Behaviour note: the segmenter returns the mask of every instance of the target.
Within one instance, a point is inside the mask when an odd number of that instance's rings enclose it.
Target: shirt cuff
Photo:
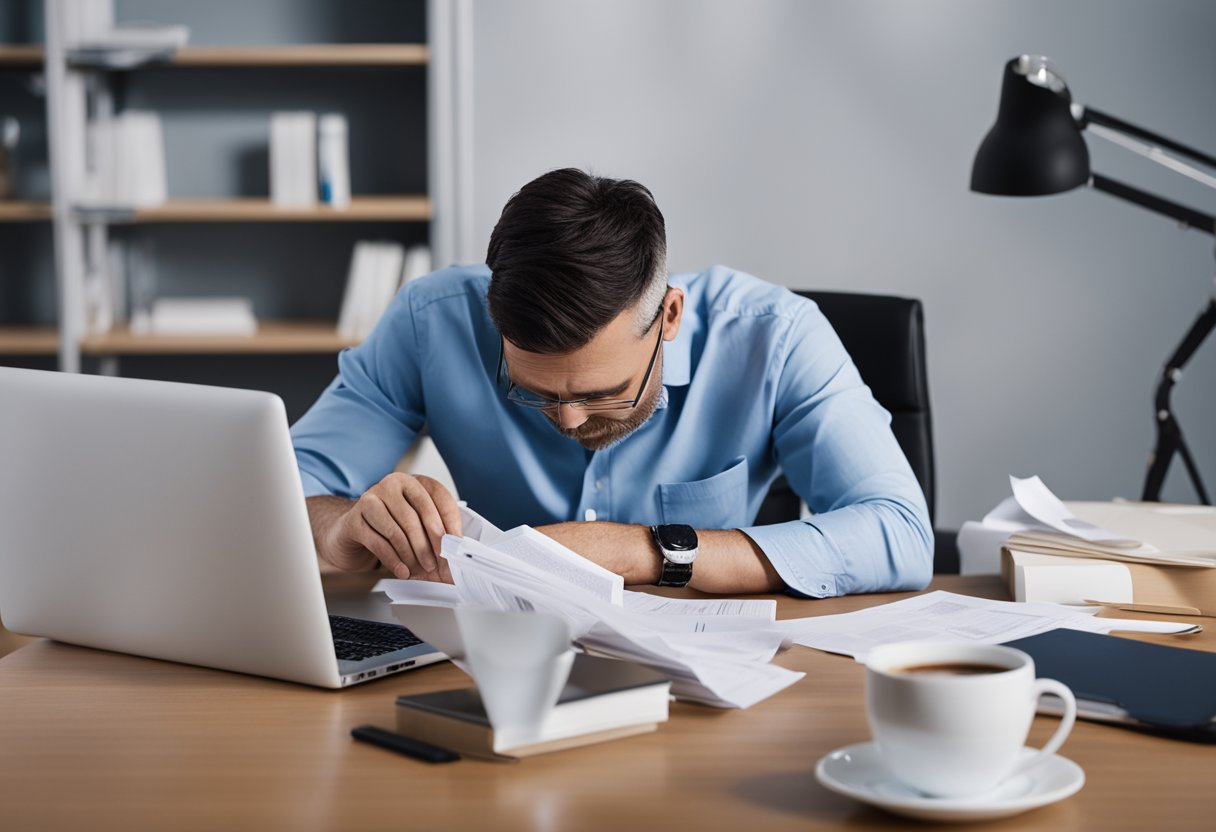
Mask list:
[[[842,558],[831,542],[819,529],[802,519],[782,523],[739,529],[760,547],[791,592],[808,597],[823,598],[842,594],[837,584]]]

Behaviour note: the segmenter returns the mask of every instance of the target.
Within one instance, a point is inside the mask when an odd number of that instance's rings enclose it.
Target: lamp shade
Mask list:
[[[1030,196],[1059,193],[1085,184],[1090,178],[1089,153],[1071,109],[1071,97],[1067,86],[1050,61],[1040,56],[1023,55],[1008,62],[1005,68],[1000,104],[996,121],[982,142],[973,163],[971,190],[995,195]]]

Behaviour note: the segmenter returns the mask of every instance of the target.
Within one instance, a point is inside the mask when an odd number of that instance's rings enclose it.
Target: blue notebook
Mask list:
[[[1037,676],[1057,679],[1067,685],[1078,699],[1078,717],[1110,722],[1187,740],[1216,743],[1216,653],[1154,644],[1116,637],[1066,629],[1060,629],[1006,643],[1033,656]]]

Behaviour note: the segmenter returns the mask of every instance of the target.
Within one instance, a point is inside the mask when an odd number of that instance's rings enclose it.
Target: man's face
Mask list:
[[[587,344],[571,353],[560,355],[546,355],[520,350],[508,341],[504,341],[504,355],[510,379],[518,387],[549,399],[573,400],[584,399],[632,400],[638,393],[660,339],[671,340],[678,325],[678,310],[673,324],[668,317],[665,302],[664,313],[642,337],[636,334],[636,310],[624,311]],[[600,450],[619,442],[645,423],[654,413],[661,395],[662,357],[658,354],[637,406],[630,409],[597,412],[567,405],[546,408],[541,411],[560,434],[578,442],[589,450]]]

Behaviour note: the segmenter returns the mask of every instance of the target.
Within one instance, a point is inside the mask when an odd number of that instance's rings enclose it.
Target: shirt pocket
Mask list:
[[[702,529],[724,529],[739,528],[748,525],[747,505],[748,467],[746,457],[740,456],[735,459],[727,469],[707,479],[683,483],[665,483],[658,486],[660,508],[664,524],[679,523]]]

